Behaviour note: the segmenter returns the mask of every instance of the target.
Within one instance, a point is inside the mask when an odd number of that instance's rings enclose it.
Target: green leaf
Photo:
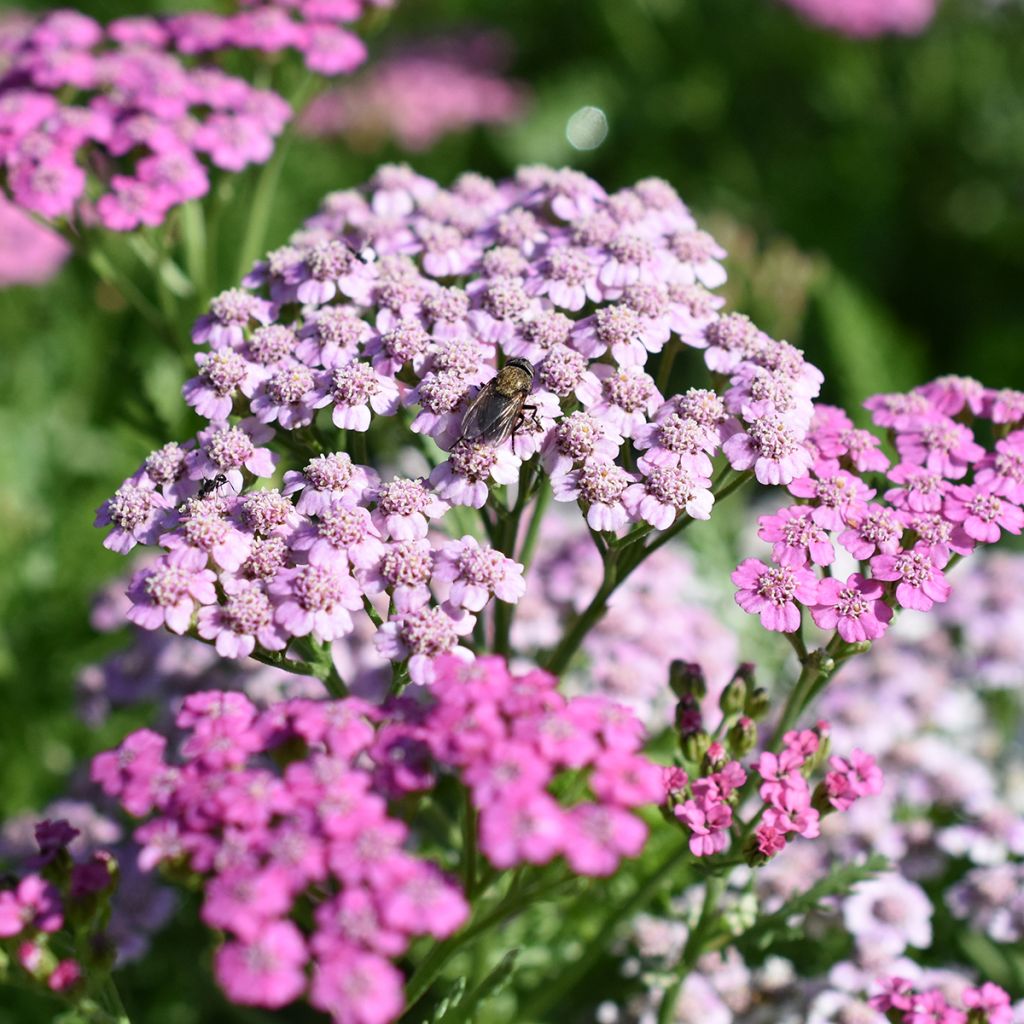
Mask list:
[[[464,997],[450,1004],[441,1015],[435,1014],[434,1019],[435,1024],[465,1024],[476,1020],[475,1010],[486,1000],[499,993],[509,982],[514,972],[520,949],[516,947],[508,951],[484,979]],[[460,979],[460,983],[464,987],[465,979]]]
[[[753,926],[737,938],[736,945],[743,948],[762,950],[783,939],[803,935],[802,930],[791,925],[791,920],[798,916],[802,918],[819,907],[822,901],[831,896],[846,895],[858,882],[871,878],[889,867],[888,861],[883,855],[873,854],[862,864],[840,864],[806,891],[790,899],[778,911],[760,918]]]

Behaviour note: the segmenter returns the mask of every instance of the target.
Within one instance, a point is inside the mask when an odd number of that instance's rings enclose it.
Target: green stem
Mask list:
[[[676,976],[663,997],[657,1018],[658,1024],[672,1024],[681,991],[687,977],[692,970],[704,949],[709,932],[713,930],[717,906],[727,882],[723,876],[711,876],[706,883],[704,901],[700,917],[696,926],[690,934],[682,957],[676,969]]]
[[[640,881],[631,896],[613,909],[604,920],[598,933],[588,942],[586,952],[574,962],[560,971],[558,975],[524,1006],[518,1016],[524,1021],[542,1020],[550,1009],[558,1004],[586,979],[614,936],[621,922],[631,918],[645,908],[660,890],[667,877],[678,868],[688,853],[687,842],[675,836],[674,841],[668,853],[655,868]],[[584,898],[593,899],[592,894],[587,893]]]
[[[477,863],[477,813],[472,801],[471,791],[467,788],[464,794],[463,823],[463,846],[462,869],[464,888],[467,899],[472,900],[476,887]]]
[[[108,974],[99,988],[99,996],[107,1010],[106,1016],[117,1024],[131,1024],[128,1014],[112,976]]]
[[[532,515],[518,560],[524,567],[524,573],[529,568],[539,535],[541,522],[552,493],[548,476],[544,475],[541,479]]]
[[[661,357],[656,384],[658,390],[664,397],[671,378],[671,373],[676,356],[681,346],[678,340],[673,338],[663,352]]]
[[[462,932],[435,945],[416,969],[406,985],[406,1015],[427,992],[448,961],[461,949],[474,939],[524,910],[540,896],[560,887],[574,879],[563,877],[524,891],[520,889],[510,890],[496,906]]]
[[[210,297],[209,263],[207,253],[208,247],[205,212],[201,203],[197,199],[184,204],[181,208],[182,231],[185,265],[201,301]]]
[[[273,203],[283,166],[295,134],[300,112],[312,97],[319,85],[316,75],[308,74],[290,101],[293,111],[292,119],[278,140],[273,154],[260,172],[250,206],[250,214],[239,252],[237,275],[239,279],[247,274],[253,263],[264,251]]]

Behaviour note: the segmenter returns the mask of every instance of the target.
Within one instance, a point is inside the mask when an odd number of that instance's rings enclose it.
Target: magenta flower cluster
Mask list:
[[[409,827],[388,810],[388,801],[433,788],[439,771],[454,771],[468,788],[479,811],[479,846],[497,868],[545,863],[562,854],[577,875],[607,875],[642,849],[648,830],[631,809],[660,799],[661,770],[639,754],[644,729],[629,711],[599,697],[566,699],[557,694],[555,678],[538,670],[514,677],[499,658],[482,658],[469,668],[453,657],[438,662],[438,678],[425,701],[409,694],[382,708],[351,698],[341,701],[286,700],[260,711],[242,694],[211,691],[186,696],[175,723],[183,732],[180,764],[167,763],[167,739],[147,729],[133,733],[115,750],[94,758],[92,777],[131,814],[151,818],[135,832],[144,869],[163,864],[185,867],[203,880],[203,922],[231,936],[216,954],[215,972],[227,995],[236,1002],[277,1008],[302,996],[338,1021],[380,1024],[397,1018],[403,1006],[402,975],[393,963],[417,934],[444,939],[464,923],[469,910],[460,890],[430,862],[409,852]],[[566,803],[566,782],[584,774],[593,799]]]
[[[210,186],[210,166],[232,173],[266,161],[292,112],[287,102],[273,91],[258,88],[207,61],[197,62],[190,56],[220,49],[274,51],[292,47],[299,49],[312,69],[331,75],[353,70],[366,56],[360,40],[338,24],[361,14],[362,0],[328,3],[313,1],[300,4],[257,3],[229,17],[200,11],[163,20],[128,16],[105,27],[75,10],[58,10],[4,33],[0,40],[0,166],[7,191],[19,206],[48,220],[78,218],[120,232],[160,224],[173,206],[205,196]]]
[[[527,89],[501,75],[508,41],[494,32],[464,37],[458,36],[419,41],[381,58],[350,84],[336,86],[315,97],[300,119],[301,132],[316,137],[342,136],[354,149],[370,149],[392,140],[405,150],[417,152],[427,150],[443,137],[479,125],[502,124],[520,119],[526,109]]]
[[[643,725],[629,709],[598,696],[562,697],[555,677],[538,669],[515,677],[500,658],[480,657],[471,667],[449,657],[441,662],[431,693],[434,704],[407,735],[430,748],[437,763],[455,771],[469,790],[479,814],[480,847],[494,866],[504,869],[528,864],[541,865],[562,855],[575,875],[602,876],[613,874],[622,858],[639,855],[647,837],[647,826],[630,811],[639,806],[658,803],[662,795],[661,768],[639,753],[645,737]],[[567,803],[564,794],[566,777],[586,780],[590,798]]]
[[[877,437],[856,427],[841,410],[818,404],[807,440],[809,471],[787,483],[797,503],[760,519],[759,536],[772,544],[772,564],[746,559],[733,574],[737,603],[770,630],[793,633],[801,627],[801,606],[808,608],[815,624],[852,644],[882,637],[896,607],[925,611],[948,600],[951,590],[944,571],[952,561],[1024,528],[1024,429],[1024,392],[988,389],[971,378],[944,377],[905,394],[877,395],[865,402],[878,426],[886,429],[899,460],[892,466]],[[837,559],[837,546],[860,563],[859,570],[844,578],[817,576]],[[989,422],[997,440],[989,451],[979,443],[974,432]]]
[[[937,988],[918,992],[909,980],[897,976],[883,979],[879,983],[881,991],[870,999],[870,1005],[875,1009],[886,1013],[888,1019],[896,1024],[1012,1024],[1016,1018],[1007,992],[993,982],[986,982],[980,988],[964,988],[958,1006],[951,1003],[944,992]]]
[[[95,757],[92,777],[132,815],[153,817],[136,831],[144,869],[165,863],[185,866],[204,882],[203,922],[230,935],[215,956],[215,974],[228,996],[235,1002],[278,1008],[306,994],[311,1004],[339,1021],[378,1024],[397,1018],[403,1005],[402,975],[392,962],[417,934],[445,938],[465,921],[469,909],[459,889],[433,864],[407,850],[408,827],[390,813],[385,799],[376,791],[374,760],[387,767],[387,745],[377,730],[382,712],[362,701],[284,701],[261,712],[241,694],[211,691],[187,696],[176,721],[185,734],[179,763],[167,763],[165,738],[147,729],[129,735],[117,750]]]
[[[827,722],[812,729],[786,732],[779,752],[763,751],[750,766],[761,780],[758,789],[761,805],[739,808],[749,812],[749,821],[760,821],[754,833],[750,857],[759,864],[775,856],[795,837],[818,838],[822,816],[833,811],[846,811],[861,797],[878,795],[882,790],[882,773],[872,756],[856,748],[848,757],[831,756],[823,781],[812,791],[807,779],[823,762],[822,736],[828,733]],[[690,852],[697,857],[707,857],[727,850],[737,821],[734,812],[743,797],[749,773],[738,759],[728,759],[726,744],[713,742],[703,757],[701,774],[693,779],[680,767],[665,769],[663,782],[669,809],[688,831]],[[690,706],[693,719],[683,721],[683,734],[694,734],[699,718],[698,710],[684,702],[684,707]],[[753,732],[754,724],[749,718],[738,719],[739,732]]]
[[[0,956],[20,981],[65,997],[84,986],[84,977],[96,961],[112,960],[112,949],[102,933],[116,884],[117,864],[109,854],[98,852],[81,861],[74,860],[66,847],[79,833],[64,820],[43,820],[34,829],[38,852],[26,861],[27,871],[18,878],[6,875],[0,883]]]

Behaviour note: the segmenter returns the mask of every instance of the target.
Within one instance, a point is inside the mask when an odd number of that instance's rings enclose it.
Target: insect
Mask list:
[[[536,424],[536,409],[526,403],[532,387],[534,368],[528,360],[516,357],[510,359],[481,389],[469,405],[461,421],[461,434],[458,440],[496,446],[513,436],[530,414]]]
[[[204,499],[209,497],[215,493],[218,489],[228,483],[226,475],[222,473],[218,473],[214,477],[203,479],[198,490],[197,495],[197,499]]]

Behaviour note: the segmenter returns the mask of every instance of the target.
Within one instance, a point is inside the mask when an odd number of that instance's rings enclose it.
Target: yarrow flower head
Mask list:
[[[104,26],[79,12],[57,11],[8,29],[0,85],[0,133],[3,137],[1,176],[16,206],[50,220],[80,219],[118,232],[159,225],[174,206],[205,196],[210,187],[210,166],[230,173],[267,160],[292,111],[275,91],[257,88],[213,64],[213,53],[244,50],[268,52],[296,49],[311,69],[325,76],[351,72],[366,58],[364,44],[343,24],[358,16],[364,6],[381,6],[373,0],[353,0],[340,5],[247,3],[244,10],[222,15],[199,12],[165,18],[127,17]]]

